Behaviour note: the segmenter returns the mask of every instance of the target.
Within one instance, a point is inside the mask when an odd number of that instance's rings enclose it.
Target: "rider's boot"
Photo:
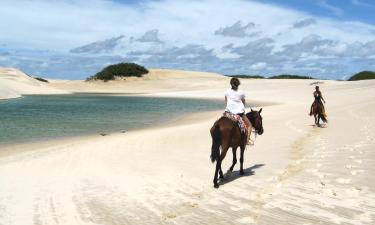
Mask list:
[[[251,137],[251,131],[249,130],[247,130],[246,135],[246,145],[253,145],[254,144],[251,140],[250,135]]]

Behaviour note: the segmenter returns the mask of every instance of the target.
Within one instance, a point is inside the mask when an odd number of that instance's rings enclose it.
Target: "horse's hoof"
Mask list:
[[[240,171],[240,175],[245,175],[245,172],[244,171]]]
[[[228,170],[225,175],[226,177],[230,177],[232,175],[232,171],[230,170]]]
[[[224,175],[220,175],[219,177],[221,180],[224,179]]]
[[[214,184],[214,188],[219,188],[219,184]]]

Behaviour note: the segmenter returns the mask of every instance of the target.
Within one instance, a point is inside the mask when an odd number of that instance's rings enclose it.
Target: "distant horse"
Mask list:
[[[229,168],[229,172],[232,172],[234,167],[237,162],[236,153],[237,148],[240,147],[241,152],[240,157],[240,174],[243,175],[244,173],[243,168],[244,156],[244,152],[247,140],[246,135],[241,134],[240,128],[237,123],[229,118],[223,116],[215,122],[213,126],[210,131],[212,139],[211,158],[212,163],[216,162],[216,166],[214,178],[213,182],[215,188],[219,188],[218,179],[218,172],[222,180],[224,177],[223,172],[221,166],[221,164],[226,155],[227,152],[230,147],[232,148],[233,157],[233,161],[231,167]],[[246,115],[256,132],[260,135],[264,132],[262,122],[262,115],[261,117],[262,108],[258,111],[252,110],[248,113]],[[221,152],[219,151],[221,146]]]
[[[320,122],[320,118],[324,123],[328,123],[328,120],[326,118],[323,104],[322,103],[318,101],[314,101],[313,105],[312,106],[312,112],[314,116],[315,120],[315,124],[319,127],[321,126],[319,122]]]

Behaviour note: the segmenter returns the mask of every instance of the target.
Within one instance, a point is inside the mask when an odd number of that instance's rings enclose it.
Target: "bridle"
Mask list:
[[[253,141],[250,136],[249,138],[249,140],[252,144],[250,145],[254,145],[257,138],[258,132],[258,131],[253,124],[255,124],[255,117],[253,116],[255,112],[258,112],[251,109],[251,113],[250,111],[249,116],[250,114],[249,119],[252,125],[253,130],[252,133],[254,133],[254,137]]]
[[[255,117],[251,116],[250,117],[249,119],[252,125],[253,129],[257,135],[258,131],[255,127],[254,125],[255,123]],[[252,111],[251,110],[250,115],[255,115],[253,114],[257,111]]]

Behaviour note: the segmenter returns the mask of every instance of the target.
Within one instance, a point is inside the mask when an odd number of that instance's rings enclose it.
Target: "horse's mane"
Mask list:
[[[246,113],[246,115],[247,117],[251,123],[252,124],[256,123],[255,122],[254,112],[255,112],[257,111],[253,111]]]

